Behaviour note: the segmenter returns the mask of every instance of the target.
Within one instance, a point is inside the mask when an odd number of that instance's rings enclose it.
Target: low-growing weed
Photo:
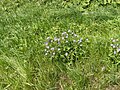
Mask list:
[[[88,38],[81,37],[77,34],[70,30],[66,31],[68,32],[64,32],[59,36],[51,37],[47,37],[47,39],[45,43],[45,55],[49,58],[54,62],[55,61],[57,61],[65,63],[70,63],[72,64],[76,62],[76,61],[81,59],[82,58],[87,58],[89,57],[89,53],[87,49],[90,41],[89,40]]]

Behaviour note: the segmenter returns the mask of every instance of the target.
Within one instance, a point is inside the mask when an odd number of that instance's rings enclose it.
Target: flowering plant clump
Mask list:
[[[109,55],[112,61],[114,61],[114,63],[118,63],[119,65],[120,61],[120,43],[119,39],[117,39],[111,38],[110,50],[110,54]]]
[[[56,36],[52,38],[53,37],[47,37],[47,39],[45,43],[45,55],[49,58],[53,60],[51,61],[58,61],[66,63],[71,62],[75,62],[77,60],[81,59],[83,57],[88,57],[86,56],[88,52],[87,49],[86,44],[87,46],[89,42],[88,38],[83,38],[78,35],[70,30],[66,31],[68,32],[63,32],[59,37],[57,36],[56,38]]]

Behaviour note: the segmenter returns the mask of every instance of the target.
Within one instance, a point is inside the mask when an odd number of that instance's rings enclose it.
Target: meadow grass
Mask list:
[[[0,90],[120,90],[120,52],[118,52],[118,55],[114,55],[111,51],[114,49],[110,46],[112,43],[111,38],[119,39],[118,43],[120,46],[120,9],[119,5],[110,4],[103,6],[99,6],[95,3],[85,10],[78,9],[74,6],[68,7],[61,4],[61,0],[55,1],[47,0],[49,1],[43,0],[31,0],[33,1],[25,0],[19,0],[21,1],[15,0],[1,0],[0,3]],[[44,52],[45,46],[44,44],[48,36],[52,37],[59,36],[62,32],[66,32],[69,30],[73,31],[81,37],[89,39],[90,43],[86,46],[89,53],[88,57],[83,57],[76,61],[74,66],[63,63],[57,62],[52,62],[50,58],[46,57]]]

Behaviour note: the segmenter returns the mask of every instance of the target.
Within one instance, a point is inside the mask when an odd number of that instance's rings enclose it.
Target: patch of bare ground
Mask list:
[[[55,87],[56,85],[56,90],[64,90],[65,86],[66,87],[72,86],[72,82],[73,83],[71,79],[66,75],[64,74],[60,74],[59,79],[56,83]]]
[[[112,85],[108,86],[105,90],[120,90],[120,86],[116,85]]]

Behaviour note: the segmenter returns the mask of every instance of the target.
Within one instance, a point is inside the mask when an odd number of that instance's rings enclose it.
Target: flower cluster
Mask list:
[[[119,39],[117,39],[111,38],[111,42],[112,42],[110,45],[112,49],[114,55],[116,55],[120,54],[120,48]]]
[[[53,60],[55,60],[64,62],[68,63],[67,62],[75,61],[74,62],[79,59],[83,57],[85,57],[85,56],[87,52],[86,45],[88,45],[89,41],[89,39],[87,38],[83,38],[78,35],[74,32],[70,30],[66,31],[68,32],[64,32],[59,36],[51,37],[47,37],[47,39],[45,43],[45,55]]]
[[[119,39],[111,38],[110,50],[110,54],[109,55],[112,60],[116,63],[118,63],[120,59],[120,43]]]

